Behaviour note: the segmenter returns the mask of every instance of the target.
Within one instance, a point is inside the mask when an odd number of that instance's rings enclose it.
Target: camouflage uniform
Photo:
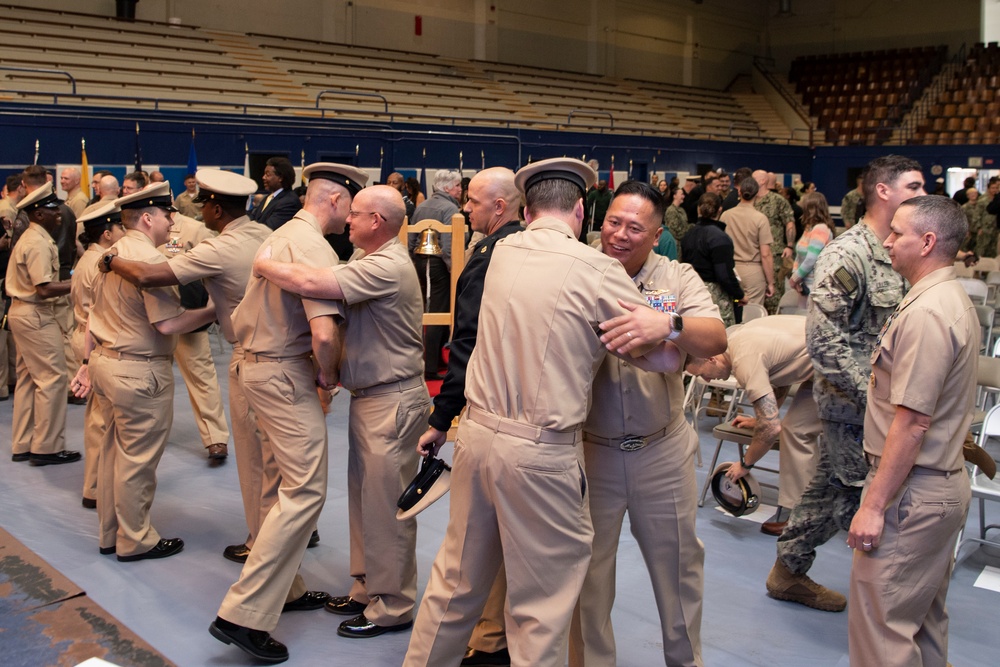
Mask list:
[[[778,557],[793,574],[803,574],[812,566],[816,549],[842,528],[847,530],[859,505],[863,483],[869,467],[864,455],[862,440],[867,388],[870,374],[870,355],[883,324],[901,301],[907,287],[903,278],[892,269],[888,254],[872,230],[863,221],[829,243],[816,262],[814,287],[810,295],[806,329],[807,347],[814,366],[814,395],[823,427],[819,460],[815,476],[795,508],[777,544]]]
[[[782,256],[784,249],[788,246],[794,246],[795,239],[786,239],[785,231],[787,223],[794,221],[794,214],[790,205],[782,196],[774,192],[768,192],[762,197],[758,198],[754,205],[755,209],[765,215],[769,221],[773,239],[771,246],[774,262],[775,282],[775,292],[773,296],[765,299],[764,304],[769,314],[775,314],[780,300],[784,293],[784,286],[785,278],[791,268],[791,262],[785,270]]]
[[[997,257],[997,247],[1000,231],[997,227],[997,216],[986,213],[986,208],[991,201],[984,195],[977,200],[975,207],[978,226],[978,233],[976,237],[976,253],[981,257]]]
[[[844,222],[845,229],[853,226],[857,221],[857,210],[862,200],[862,196],[857,189],[853,189],[846,194],[843,199],[841,205],[841,216]]]
[[[663,222],[674,238],[676,242],[678,250],[677,261],[683,261],[681,250],[681,242],[684,236],[692,226],[689,222],[686,212],[678,206],[671,205],[666,209]]]
[[[736,324],[733,298],[723,289],[719,283],[711,282],[704,283],[713,302],[718,306],[721,318],[727,328]]]

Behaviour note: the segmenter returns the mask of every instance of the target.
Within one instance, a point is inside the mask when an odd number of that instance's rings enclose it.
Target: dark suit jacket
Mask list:
[[[257,207],[252,210],[249,217],[253,220],[270,228],[276,230],[295,215],[301,208],[298,195],[290,189],[284,189],[273,199],[267,207],[263,209],[265,200]]]

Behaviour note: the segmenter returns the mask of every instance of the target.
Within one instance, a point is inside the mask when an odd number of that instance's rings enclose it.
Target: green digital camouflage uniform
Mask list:
[[[862,200],[862,195],[855,189],[851,189],[844,197],[841,204],[841,216],[844,222],[845,229],[853,226],[857,221],[857,210]]]
[[[966,217],[968,224],[968,236],[963,246],[964,250],[976,251],[979,244],[979,235],[981,215],[985,209],[979,210],[977,201],[975,204],[966,202],[968,203],[962,205],[962,209]]]
[[[664,224],[674,238],[676,242],[678,250],[678,261],[683,261],[681,249],[681,242],[684,236],[693,225],[689,223],[686,212],[679,206],[669,205],[664,214]]]
[[[870,356],[883,325],[902,299],[907,287],[903,278],[892,269],[890,257],[874,233],[863,221],[834,239],[820,255],[815,266],[815,283],[809,299],[805,338],[814,369],[814,394],[823,428],[816,474],[791,514],[787,525],[777,543],[778,558],[793,574],[803,574],[808,571],[816,555],[815,550],[842,529],[847,530],[859,505],[863,483],[869,467],[864,455],[862,440],[867,388],[870,374]]]
[[[727,328],[736,324],[733,298],[717,283],[708,281],[705,285],[714,303],[718,306],[721,318]]]
[[[1000,231],[997,227],[997,216],[986,213],[986,208],[991,200],[982,194],[977,201],[975,207],[978,231],[976,238],[975,253],[981,257],[997,257],[997,247]],[[970,230],[973,222],[970,218]]]
[[[787,245],[795,246],[795,239],[786,239],[785,229],[787,224],[794,221],[794,213],[789,203],[780,195],[774,192],[768,192],[762,197],[758,198],[754,205],[755,209],[765,215],[768,219],[774,241],[771,245],[774,264],[774,279],[775,291],[774,295],[765,299],[764,304],[769,314],[775,314],[780,300],[784,293],[784,284],[787,271],[783,265],[782,254]]]

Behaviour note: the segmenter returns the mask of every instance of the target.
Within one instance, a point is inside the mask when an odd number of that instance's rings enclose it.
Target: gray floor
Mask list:
[[[207,468],[183,384],[178,375],[173,433],[159,468],[159,485],[152,512],[155,525],[164,537],[183,537],[187,545],[180,555],[164,560],[123,563],[97,553],[96,513],[79,506],[83,464],[35,468],[0,457],[0,525],[80,586],[97,602],[179,666],[249,664],[244,654],[213,639],[206,631],[228,586],[238,577],[240,566],[221,558],[222,549],[246,536],[234,460],[219,468]],[[698,532],[706,547],[706,575],[702,651],[707,665],[826,666],[847,665],[846,613],[825,613],[767,598],[763,583],[775,557],[774,540],[757,530],[766,510],[741,520],[719,512],[710,500],[699,513]],[[952,617],[950,659],[956,667],[992,664],[1000,650],[1000,633],[995,632],[1000,593],[973,585],[987,567],[1000,568],[998,553],[967,547],[955,573],[948,599]],[[341,392],[328,419],[330,450],[330,493],[319,526],[323,542],[307,552],[302,567],[308,586],[342,595],[349,589],[346,501],[346,419],[349,396]],[[400,666],[408,639],[407,633],[366,640],[341,639],[334,633],[340,618],[318,610],[283,616],[274,635],[290,647],[289,665],[364,665],[372,667]],[[620,666],[643,667],[662,664],[657,616],[641,556],[632,537],[625,530],[619,551],[618,595],[614,617]],[[441,501],[419,517],[418,564],[422,591],[447,521],[447,502]],[[811,574],[817,581],[846,592],[851,555],[841,534],[822,548]],[[69,406],[67,439],[69,448],[82,449],[83,407]],[[12,401],[0,402],[0,442],[9,443]],[[706,467],[715,444],[710,435],[711,420],[702,421],[701,440]],[[224,378],[226,356],[216,351],[218,368]],[[969,526],[978,525],[976,505],[970,511]],[[706,469],[697,470],[702,482]]]

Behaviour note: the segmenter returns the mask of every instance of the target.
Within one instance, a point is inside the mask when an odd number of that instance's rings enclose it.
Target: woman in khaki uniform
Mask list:
[[[747,302],[763,305],[764,299],[774,293],[774,282],[773,259],[771,248],[773,238],[768,218],[754,209],[754,200],[758,192],[758,184],[752,178],[744,180],[737,186],[741,201],[735,208],[724,211],[720,221],[726,225],[726,233],[733,239],[737,274],[740,278]]]

